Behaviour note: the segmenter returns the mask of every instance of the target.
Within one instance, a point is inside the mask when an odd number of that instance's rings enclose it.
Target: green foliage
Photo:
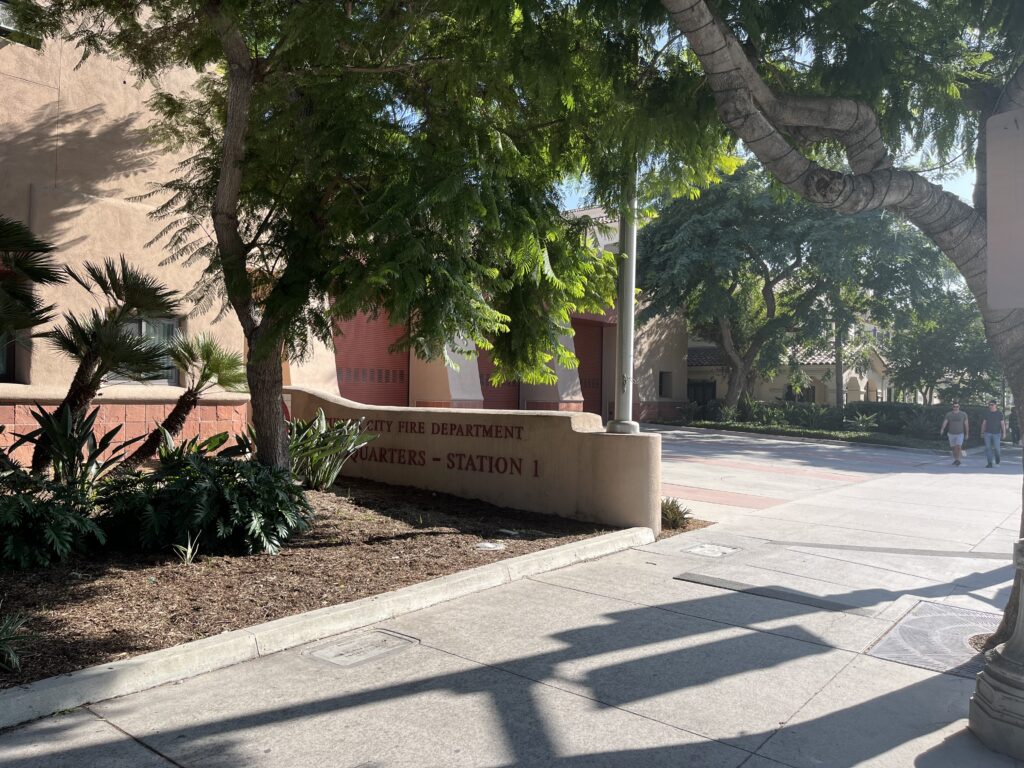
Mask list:
[[[20,436],[11,449],[24,444],[36,446],[44,442],[48,447],[52,461],[53,481],[58,485],[76,488],[86,497],[91,496],[98,481],[117,464],[124,449],[139,438],[112,447],[114,440],[122,428],[118,425],[97,439],[94,429],[99,409],[85,415],[66,410],[49,413],[38,406],[31,413],[38,425],[37,429]]]
[[[245,365],[241,355],[226,349],[209,334],[205,333],[194,336],[179,334],[173,338],[168,348],[168,354],[175,366],[185,374],[186,388],[198,397],[215,385],[229,392],[244,392],[247,388]]]
[[[941,399],[982,400],[1000,395],[1002,373],[999,363],[986,338],[981,315],[973,298],[961,284],[955,284],[916,303],[910,315],[896,325],[884,348],[884,353],[893,383],[898,389],[920,393],[927,399],[937,394]]]
[[[860,412],[851,414],[849,421],[856,430],[865,431],[870,431],[878,428],[878,413],[866,413]]]
[[[660,217],[642,230],[639,245],[638,279],[645,302],[644,317],[668,317],[681,311],[692,334],[717,344],[732,371],[730,394],[738,397],[753,376],[772,377],[794,349],[832,339],[835,322],[846,328],[862,312],[880,320],[905,312],[913,298],[927,291],[943,274],[944,258],[915,231],[890,217],[873,214],[844,217],[777,193],[760,168],[752,163],[695,199],[663,204]]]
[[[930,436],[918,437],[911,435],[896,435],[879,432],[843,430],[813,429],[793,426],[763,425],[740,422],[704,421],[693,421],[690,426],[715,430],[723,430],[750,433],[834,440],[888,446],[933,449],[941,450],[944,446],[944,441],[937,440],[937,425]]]
[[[19,655],[24,646],[29,642],[30,636],[22,630],[27,620],[23,615],[15,613],[0,613],[0,670],[11,672],[17,672],[20,668],[20,660]],[[0,601],[0,608],[2,608],[2,601]]]
[[[663,528],[675,530],[685,528],[693,516],[692,511],[688,507],[684,507],[682,503],[679,499],[671,497],[664,497],[661,502],[661,519]]]
[[[99,491],[100,523],[116,545],[156,550],[176,547],[190,549],[201,537],[209,553],[277,553],[289,538],[308,529],[313,513],[301,489],[286,471],[264,465],[252,460],[239,460],[209,453],[228,440],[225,433],[209,440],[161,447],[159,466],[150,474],[128,473],[114,476]]]
[[[377,435],[366,433],[363,428],[365,420],[343,420],[328,422],[323,410],[319,409],[312,420],[293,419],[289,424],[289,449],[292,465],[292,475],[305,483],[307,487],[318,490],[324,490],[332,486],[346,461],[363,446],[375,439]]]
[[[103,544],[105,540],[104,534],[91,518],[92,504],[88,496],[76,485],[62,485],[28,475],[20,471],[7,469],[0,475],[0,568],[20,568],[45,567],[68,558],[72,553],[85,551],[92,543]]]
[[[843,418],[841,412],[835,407],[813,403],[783,402],[778,405],[783,411],[784,416],[782,423],[810,429],[838,429],[842,427]]]
[[[10,341],[9,336],[47,322],[52,318],[54,306],[43,304],[33,286],[58,284],[65,281],[65,275],[57,266],[52,257],[53,246],[37,238],[20,222],[0,216],[0,341]]]
[[[1024,7],[1016,0],[926,0],[919,2],[808,3],[798,0],[765,4],[757,0],[719,0],[714,4],[746,43],[744,48],[769,60],[761,64],[772,86],[807,95],[843,96],[870,105],[879,116],[884,139],[897,155],[908,156],[923,152],[923,165],[944,166],[948,174],[972,165],[979,128],[978,119],[985,106],[1000,95],[1004,83],[1024,57],[1019,42],[1024,34]],[[824,142],[817,148],[826,158],[836,159],[836,148]]]
[[[198,556],[199,548],[198,537],[194,540],[189,536],[185,545],[178,544],[172,545],[172,550],[177,556],[183,565],[193,565],[196,557]]]

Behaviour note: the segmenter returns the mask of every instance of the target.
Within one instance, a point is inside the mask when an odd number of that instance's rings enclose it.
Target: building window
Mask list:
[[[127,323],[127,327],[138,335],[150,338],[163,344],[168,344],[179,331],[179,321],[173,318],[136,319]],[[169,355],[163,358],[163,370],[162,375],[148,381],[156,384],[179,385],[179,372]],[[129,383],[129,380],[116,376],[109,377],[110,382]]]
[[[687,397],[689,401],[701,405],[705,404],[716,398],[716,383],[714,380],[702,381],[696,381],[692,380],[687,382]]]
[[[658,379],[658,396],[662,398],[672,398],[672,371],[660,371]]]

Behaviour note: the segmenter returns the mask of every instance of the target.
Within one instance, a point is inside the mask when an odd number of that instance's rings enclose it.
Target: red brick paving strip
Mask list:
[[[662,483],[662,492],[663,496],[677,497],[684,501],[691,500],[754,509],[764,509],[786,503],[788,500],[735,492],[721,491],[712,489]]]
[[[663,463],[672,462],[696,462],[736,469],[773,474],[812,478],[847,483],[865,482],[874,476],[864,473],[853,473],[835,472],[813,468],[783,466],[766,462],[732,460],[691,456],[681,457],[669,457],[663,458]]]

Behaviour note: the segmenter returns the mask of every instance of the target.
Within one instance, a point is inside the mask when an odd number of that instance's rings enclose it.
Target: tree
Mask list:
[[[706,190],[695,200],[681,199],[667,205],[659,217],[642,231],[639,275],[648,315],[666,315],[681,308],[691,330],[716,344],[727,362],[729,380],[725,403],[735,406],[757,376],[771,376],[793,348],[813,345],[836,330],[835,350],[841,366],[844,333],[867,313],[881,321],[900,311],[936,276],[939,254],[896,221],[871,214],[841,219],[775,189],[756,164],[750,164],[725,181]]]
[[[1024,31],[1024,13],[1017,0],[929,0],[911,3],[866,2],[840,7],[793,0],[766,9],[755,3],[722,1],[713,7],[705,0],[661,0],[674,25],[685,33],[695,56],[700,60],[724,123],[783,185],[813,204],[843,214],[885,209],[906,218],[954,262],[977,301],[987,336],[1016,400],[1024,398],[1024,310],[996,311],[987,304],[986,159],[984,124],[989,117],[1024,107],[1024,53],[1018,44]],[[944,166],[959,155],[977,171],[973,205],[961,201],[897,156],[903,151],[928,154]],[[990,641],[993,645],[1007,639],[1015,622],[1021,581],[1018,573],[1001,626]]]
[[[494,358],[504,376],[550,381],[552,356],[567,364],[573,357],[557,342],[571,311],[597,309],[613,294],[613,262],[588,245],[585,222],[567,221],[560,216],[555,184],[579,159],[577,115],[592,81],[575,76],[594,56],[549,43],[552,36],[567,44],[578,22],[568,14],[501,4],[483,5],[455,0],[416,6],[386,2],[361,4],[291,4],[176,0],[128,10],[116,0],[61,0],[48,4],[17,3],[22,26],[41,34],[63,34],[91,53],[109,53],[127,59],[144,78],[181,65],[213,70],[192,94],[160,94],[153,103],[163,117],[162,137],[191,154],[181,178],[168,182],[171,198],[160,211],[170,217],[166,233],[176,256],[210,265],[192,298],[208,304],[221,291],[247,338],[247,376],[260,462],[287,467],[287,444],[281,409],[281,358],[288,353],[301,355],[310,329],[329,339],[333,317],[381,309],[410,323],[405,344],[424,357],[443,354],[446,343],[461,337],[494,348]],[[211,218],[215,238],[206,242],[199,230]]]
[[[102,306],[82,316],[67,311],[63,316],[63,324],[42,334],[58,351],[76,362],[76,369],[67,393],[55,412],[55,418],[63,418],[67,412],[76,417],[82,417],[106,378],[113,375],[132,380],[154,379],[164,370],[166,350],[163,345],[138,333],[130,324],[137,320],[175,315],[178,310],[178,300],[175,293],[161,286],[156,280],[129,264],[123,256],[118,261],[108,258],[102,264],[86,263],[81,274],[69,268],[65,270],[68,277],[102,302]],[[41,473],[50,463],[48,443],[41,439],[36,445],[32,460],[32,472]]]
[[[26,331],[46,323],[53,317],[54,307],[43,303],[34,290],[35,286],[58,284],[66,280],[65,274],[55,263],[51,255],[53,246],[35,237],[28,228],[18,221],[0,216],[0,338],[6,346],[18,332]]]
[[[896,325],[884,346],[885,355],[894,385],[903,390],[921,393],[925,403],[931,403],[936,393],[944,401],[955,399],[981,401],[997,397],[1001,386],[1002,372],[985,336],[981,316],[973,299],[962,286],[953,286],[919,302],[906,320]]]
[[[159,426],[153,430],[132,454],[120,464],[119,471],[132,470],[155,456],[165,432],[175,437],[181,432],[189,416],[198,404],[201,397],[216,386],[228,392],[243,392],[246,388],[245,367],[241,355],[224,349],[211,335],[203,334],[195,337],[179,334],[170,342],[168,354],[175,367],[183,373],[186,379],[186,389],[179,397],[174,407]]]

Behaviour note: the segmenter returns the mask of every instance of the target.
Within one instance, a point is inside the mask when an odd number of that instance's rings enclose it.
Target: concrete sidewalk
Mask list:
[[[699,436],[678,431],[665,433],[665,484],[699,491],[690,506],[720,523],[710,528],[481,592],[326,641],[33,723],[0,736],[0,765],[9,768],[169,766],[238,768],[245,766],[720,766],[816,768],[870,765],[966,768],[1017,765],[986,750],[964,727],[972,687],[970,649],[948,647],[928,658],[926,641],[954,638],[954,629],[997,621],[1010,579],[1009,553],[1020,514],[1020,463],[987,470],[968,461],[962,469],[921,453],[788,443],[753,437]],[[919,643],[903,655],[878,655],[902,636]],[[950,625],[933,632],[926,622],[948,610],[959,611]]]

